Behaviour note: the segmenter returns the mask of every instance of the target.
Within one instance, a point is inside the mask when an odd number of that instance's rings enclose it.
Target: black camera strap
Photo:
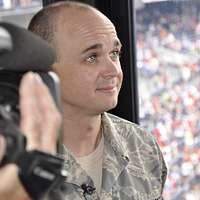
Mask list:
[[[64,160],[61,158],[57,156],[52,155],[39,151],[35,150],[33,151],[25,152],[21,157],[21,158],[17,164],[18,164],[19,168],[19,177],[23,185],[30,197],[34,200],[40,200],[47,196],[49,192],[49,191],[58,189],[64,181],[66,178],[66,172],[63,168],[63,166]]]

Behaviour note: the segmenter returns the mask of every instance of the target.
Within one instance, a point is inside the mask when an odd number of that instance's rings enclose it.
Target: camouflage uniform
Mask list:
[[[94,185],[91,179],[75,160],[71,153],[69,151],[65,151],[65,160],[66,158],[65,167],[68,172],[68,177],[65,183],[61,188],[61,191],[56,191],[51,194],[52,199],[57,200],[82,200],[80,199],[95,200],[99,199],[102,200],[154,200],[162,199],[161,195],[166,178],[167,170],[160,150],[153,136],[147,133],[135,124],[105,112],[102,116],[103,132],[105,138],[104,143],[103,172],[102,170],[102,187],[100,197],[94,189]],[[83,188],[84,186],[88,190],[84,192]]]

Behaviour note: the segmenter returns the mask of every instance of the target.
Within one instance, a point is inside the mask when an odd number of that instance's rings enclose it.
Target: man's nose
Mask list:
[[[122,73],[121,66],[119,61],[113,61],[109,58],[105,60],[104,70],[103,73],[103,77],[106,78],[110,78],[115,77]]]

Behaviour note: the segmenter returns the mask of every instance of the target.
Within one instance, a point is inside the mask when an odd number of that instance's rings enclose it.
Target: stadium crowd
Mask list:
[[[139,77],[140,113],[141,125],[153,133],[157,138],[165,157],[169,171],[164,193],[165,200],[200,200],[200,2],[197,1],[189,3],[185,2],[164,2],[148,4],[136,13],[137,64]]]

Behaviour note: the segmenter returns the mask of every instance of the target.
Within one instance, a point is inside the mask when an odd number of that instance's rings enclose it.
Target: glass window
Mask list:
[[[41,4],[41,1],[39,0],[0,0],[0,5],[1,9],[12,9],[26,7],[31,7],[36,6]]]
[[[42,0],[0,0],[0,21],[3,21],[13,23],[23,27],[27,27],[28,24],[33,15],[41,8],[42,8]]]
[[[156,136],[165,157],[168,167],[169,172],[164,192],[164,200],[200,200],[200,0],[177,0],[165,1],[142,0],[136,2],[136,31],[137,53],[137,65],[139,78],[140,114],[140,124],[150,131]]]

